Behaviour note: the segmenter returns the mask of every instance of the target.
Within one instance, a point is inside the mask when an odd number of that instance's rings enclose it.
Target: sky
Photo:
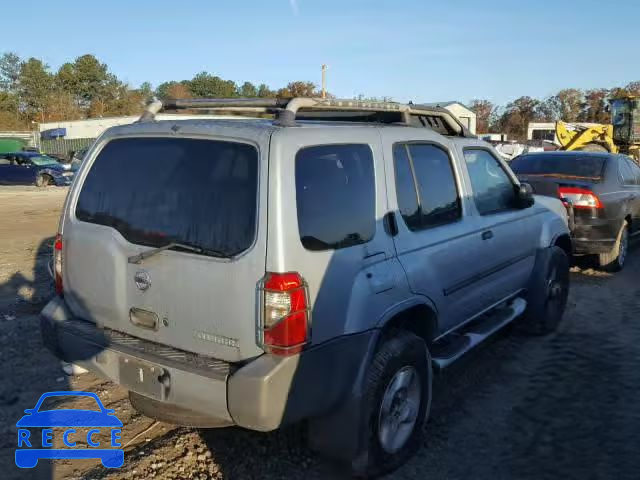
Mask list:
[[[22,57],[41,58],[54,69],[84,53],[94,54],[120,78],[134,87],[147,80],[155,87],[163,81],[186,79],[203,70],[237,82],[251,81],[279,88],[294,80],[321,81],[321,64],[327,64],[327,89],[336,96],[350,98],[359,94],[415,102],[486,99],[502,105],[522,95],[544,98],[565,87],[588,88],[621,86],[640,79],[640,37],[636,32],[640,16],[639,0],[536,0],[234,0],[156,0],[62,1],[23,0],[2,5],[3,26],[0,36],[0,52],[13,51]]]

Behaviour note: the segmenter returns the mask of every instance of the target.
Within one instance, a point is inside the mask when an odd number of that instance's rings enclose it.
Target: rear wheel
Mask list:
[[[550,333],[556,330],[562,319],[568,298],[570,280],[569,275],[569,260],[567,254],[559,247],[553,246],[540,253],[541,257],[536,263],[536,269],[531,280],[527,297],[527,307],[521,323],[522,328],[525,332],[535,335],[542,335]]]
[[[594,152],[608,152],[608,149],[604,146],[600,144],[596,143],[590,143],[578,149],[579,151]]]
[[[377,476],[396,469],[415,453],[419,446],[424,423],[429,411],[431,399],[432,372],[430,355],[424,341],[412,333],[401,331],[383,343],[375,355],[366,378],[364,401],[364,413],[361,425],[364,448],[352,463],[353,473],[358,476]]]
[[[624,266],[628,254],[629,234],[628,224],[625,220],[618,234],[615,245],[611,251],[607,253],[601,254],[598,256],[600,267],[613,272],[621,271]]]

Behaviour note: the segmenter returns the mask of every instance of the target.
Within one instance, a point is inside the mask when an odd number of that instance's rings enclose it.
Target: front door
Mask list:
[[[539,242],[542,218],[545,208],[538,205],[525,209],[519,208],[517,198],[517,186],[514,178],[505,165],[488,149],[480,147],[469,147],[462,150],[472,191],[472,199],[482,230],[482,234],[486,240],[487,254],[492,260],[492,266],[481,276],[482,288],[487,290],[486,297],[489,303],[495,303],[525,287],[532,271]]]

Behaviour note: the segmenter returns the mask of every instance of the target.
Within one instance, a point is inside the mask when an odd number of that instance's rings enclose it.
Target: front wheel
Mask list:
[[[376,353],[366,378],[364,401],[364,413],[361,426],[364,442],[363,449],[352,463],[353,473],[358,476],[377,476],[395,470],[414,454],[419,446],[423,428],[431,404],[432,372],[430,355],[424,341],[410,332],[401,331],[384,342]]]
[[[36,183],[35,181],[36,186],[42,188],[42,187],[46,187],[50,182],[49,183],[50,178],[46,175],[40,174],[36,177]]]
[[[623,269],[628,254],[629,236],[628,222],[624,221],[616,239],[616,243],[611,251],[603,254],[599,254],[598,258],[600,267],[609,271],[616,272]]]

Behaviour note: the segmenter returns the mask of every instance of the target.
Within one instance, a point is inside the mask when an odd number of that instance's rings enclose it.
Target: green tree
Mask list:
[[[151,99],[153,98],[154,94],[152,86],[150,82],[143,82],[137,90],[137,92],[142,98],[145,102],[147,102]]]
[[[240,88],[239,87],[239,92],[238,92],[241,97],[250,98],[259,96],[258,95],[258,88],[250,82],[244,82]]]
[[[580,119],[583,108],[584,96],[581,90],[569,88],[561,90],[555,95],[547,99],[542,107],[545,116],[551,121],[556,121],[560,120],[568,122],[574,122]]]
[[[47,104],[49,96],[53,88],[53,76],[49,71],[48,66],[40,60],[34,58],[30,58],[21,65],[18,85],[20,101],[26,108],[29,116],[39,118],[39,121],[45,121],[45,107]]]
[[[18,83],[22,61],[18,55],[12,52],[8,52],[0,56],[0,90],[11,93],[15,93],[18,87]]]
[[[237,93],[237,87],[234,81],[225,80],[217,76],[204,72],[200,72],[191,79],[188,83],[188,87],[195,98],[220,98],[235,97]]]
[[[257,96],[260,97],[267,98],[274,97],[276,96],[276,92],[275,92],[269,88],[266,84],[262,83],[258,86],[257,91]]]

